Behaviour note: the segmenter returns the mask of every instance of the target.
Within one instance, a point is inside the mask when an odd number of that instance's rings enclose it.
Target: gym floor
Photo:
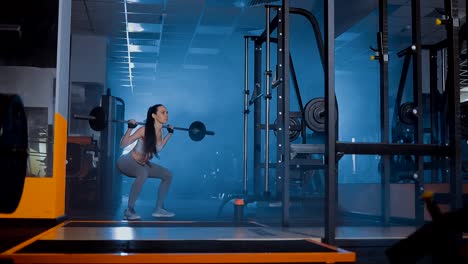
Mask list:
[[[306,207],[292,206],[290,227],[282,227],[280,221],[280,207],[266,207],[258,203],[248,204],[244,211],[244,222],[239,224],[234,221],[234,207],[232,201],[222,206],[222,212],[218,215],[221,203],[220,199],[190,199],[172,196],[168,199],[166,207],[176,213],[176,217],[168,219],[159,219],[151,216],[155,201],[145,200],[138,200],[136,207],[137,211],[142,217],[141,221],[128,222],[121,220],[126,201],[124,196],[120,208],[106,210],[81,207],[69,211],[64,226],[53,228],[59,221],[34,221],[15,223],[3,221],[0,227],[0,251],[5,251],[51,228],[41,239],[47,240],[49,244],[40,243],[34,246],[32,250],[42,250],[60,245],[59,249],[65,251],[75,248],[78,242],[89,246],[98,240],[100,247],[110,250],[123,247],[118,242],[126,239],[138,241],[147,241],[134,246],[138,250],[146,248],[162,248],[156,241],[163,241],[167,244],[183,241],[198,241],[190,245],[212,243],[219,240],[229,240],[262,241],[269,243],[276,241],[310,241],[320,242],[324,235],[322,207],[315,205]],[[340,249],[356,253],[356,263],[389,263],[385,254],[387,248],[416,231],[416,227],[411,226],[397,225],[385,227],[371,219],[366,219],[353,216],[339,217],[339,225],[336,230],[337,245]],[[431,259],[423,259],[420,263],[431,263]],[[174,246],[183,248],[183,243]],[[222,249],[224,245],[216,245]],[[273,244],[267,245],[274,248]]]
[[[123,199],[121,208],[110,210],[95,210],[88,208],[81,208],[69,213],[68,220],[76,223],[47,234],[45,239],[58,240],[64,239],[83,240],[119,240],[124,236],[128,236],[128,230],[122,233],[122,227],[131,227],[132,239],[139,240],[152,239],[179,240],[215,240],[219,239],[274,240],[284,241],[302,239],[307,239],[319,242],[323,236],[324,230],[320,224],[321,212],[312,212],[308,215],[304,215],[302,210],[291,210],[291,227],[282,227],[278,221],[279,217],[279,208],[260,209],[255,205],[250,205],[245,208],[245,223],[253,223],[238,225],[233,220],[233,203],[228,203],[224,206],[221,215],[217,215],[221,202],[216,199],[187,199],[170,197],[166,206],[176,213],[176,217],[169,219],[158,219],[151,216],[154,204],[150,201],[141,200],[137,202],[137,211],[142,217],[142,221],[133,222],[121,221],[125,202]],[[373,224],[369,221],[360,222],[356,220],[355,225],[367,223],[374,226],[342,226],[337,229],[337,241],[343,245],[342,249],[356,252],[357,263],[386,263],[385,248],[414,231],[414,227],[397,226],[384,228]],[[33,223],[23,224],[21,228],[12,229],[2,224],[2,236],[1,251],[4,251],[52,227],[58,223],[47,223],[38,221],[35,228]]]

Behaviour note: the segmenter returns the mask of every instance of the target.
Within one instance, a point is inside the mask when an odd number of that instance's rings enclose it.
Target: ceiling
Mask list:
[[[224,62],[218,59],[220,54],[234,52],[233,47],[242,57],[243,47],[232,46],[233,39],[243,39],[244,35],[258,34],[265,26],[264,3],[281,4],[282,1],[255,0],[105,0],[72,0],[72,33],[101,35],[109,37],[108,71],[119,77],[121,87],[128,87],[133,90],[152,81],[182,76],[185,72],[206,70],[217,67]],[[354,1],[336,0],[336,16],[337,48],[345,47],[349,48],[348,53],[361,55],[368,52],[374,40],[376,25],[358,24],[365,18],[377,14],[378,0],[358,0]],[[403,43],[402,39],[411,39],[410,0],[389,0],[389,31],[391,38]],[[426,45],[444,39],[445,32],[442,27],[434,27],[434,19],[441,16],[439,12],[443,6],[443,1],[421,1],[422,31],[423,41]],[[323,17],[322,1],[290,0],[290,6],[303,8],[312,12],[318,17]],[[358,37],[366,34],[372,36],[365,45]],[[464,8],[460,8],[460,17],[464,17]]]
[[[96,35],[105,37],[108,41],[107,71],[118,83],[119,88],[133,91],[149,85],[156,84],[162,80],[189,79],[195,74],[218,69],[230,70],[231,66],[241,72],[244,52],[243,36],[260,34],[265,27],[265,3],[280,5],[282,1],[266,0],[72,0],[72,34]],[[57,29],[56,15],[51,11],[56,10],[57,1],[20,0],[22,1],[8,1],[0,11],[0,26],[22,25],[22,37],[5,35],[13,31],[9,28],[0,30],[2,38],[12,40],[0,43],[0,64],[9,64],[32,65],[42,67],[53,67],[55,59],[54,33]],[[335,19],[337,67],[348,67],[352,69],[371,55],[370,46],[376,47],[376,31],[378,31],[378,0],[335,0]],[[388,22],[390,53],[395,53],[411,44],[411,0],[388,0]],[[443,0],[421,0],[422,34],[423,44],[435,43],[445,38],[445,29],[434,24],[435,18],[440,18],[443,12]],[[290,6],[305,9],[314,14],[323,28],[323,1],[313,0],[290,0]],[[295,39],[291,36],[291,42],[314,42],[313,38],[301,38],[311,33],[296,23],[291,23],[291,32],[298,32],[300,37]],[[465,1],[460,1],[459,16],[464,21],[465,13]],[[24,10],[25,4],[31,8]],[[27,41],[15,41],[22,38]],[[228,64],[235,59],[235,63]]]

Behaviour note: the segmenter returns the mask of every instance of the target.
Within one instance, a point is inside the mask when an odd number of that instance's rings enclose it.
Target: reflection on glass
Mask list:
[[[51,134],[52,132],[47,122],[48,114],[48,109],[45,107],[25,107],[26,117],[27,115],[28,131],[29,155],[27,173],[28,176],[43,177],[49,175],[51,175],[52,145],[53,138]]]

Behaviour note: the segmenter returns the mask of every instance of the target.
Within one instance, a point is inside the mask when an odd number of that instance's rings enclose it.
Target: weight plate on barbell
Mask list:
[[[0,213],[13,213],[19,204],[22,196],[27,167],[28,149],[28,132],[26,115],[22,101],[20,96],[11,94],[0,94],[0,168],[2,168],[0,190]]]
[[[304,109],[304,116],[305,122],[308,128],[316,132],[324,132],[325,130],[325,117],[326,113],[325,108],[325,103],[324,98],[320,97],[311,100],[307,103]]]
[[[299,137],[301,130],[301,125],[298,119],[299,118],[291,117],[289,119],[289,137],[290,141],[294,141],[295,140]],[[275,136],[277,136],[277,132],[275,128],[274,132]],[[277,124],[277,118],[274,123],[276,126]]]
[[[308,128],[316,132],[325,132],[325,122],[326,116],[325,103],[325,99],[322,97],[312,98],[305,106],[304,109],[304,120]],[[338,119],[338,103],[335,97],[335,124]]]
[[[194,121],[189,127],[189,132],[188,130],[189,136],[193,141],[200,141],[204,138],[206,133],[206,129],[205,125],[202,122],[198,121]]]
[[[90,127],[94,130],[97,131],[101,131],[105,129],[107,125],[107,117],[106,113],[102,107],[94,107],[91,111],[89,115],[90,116],[94,117],[94,119],[90,119],[89,122]]]
[[[414,104],[411,102],[407,102],[400,105],[398,114],[400,121],[404,123],[404,124],[411,125],[415,122],[417,118],[415,114],[413,113],[414,109]]]

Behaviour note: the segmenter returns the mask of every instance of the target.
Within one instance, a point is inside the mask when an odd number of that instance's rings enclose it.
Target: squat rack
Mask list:
[[[303,118],[304,109],[297,82],[291,56],[289,52],[289,43],[284,39],[289,39],[288,32],[284,30],[288,21],[283,14],[285,9],[279,6],[265,5],[266,29],[260,36],[245,36],[244,95],[244,181],[243,195],[248,201],[271,200],[271,196],[269,184],[269,175],[270,165],[278,170],[282,167],[287,168],[281,175],[277,176],[277,187],[282,184],[281,192],[289,192],[289,169],[289,165],[304,165],[320,168],[324,167],[322,160],[314,160],[300,161],[293,164],[289,164],[289,159],[285,159],[282,151],[290,152],[290,131],[294,128],[289,122],[290,118]],[[255,195],[247,197],[247,160],[248,146],[247,141],[249,108],[250,104],[254,104],[254,122],[255,126],[254,139],[254,185]],[[265,162],[261,162],[261,130],[269,131],[276,130],[278,140],[277,147],[282,150],[277,152],[276,162]],[[288,13],[302,15],[309,21],[314,31],[315,39],[323,67],[323,57],[324,52],[323,41],[318,22],[314,16],[309,11],[298,8],[290,8]],[[289,92],[285,90],[285,81],[289,83],[289,79],[285,79],[282,69],[286,67],[290,69],[301,111],[297,112],[288,111],[290,99]],[[261,70],[262,46],[265,42],[266,48],[266,69],[264,73],[266,77],[265,86],[266,93],[264,97],[266,101],[265,108],[265,124],[261,124],[261,105],[258,100],[263,96],[261,91],[262,75]],[[249,101],[248,60],[249,40],[253,41],[255,46],[254,53],[254,93]],[[272,73],[270,66],[270,42],[277,43],[277,75],[270,85]],[[271,87],[277,88],[277,114],[278,118],[275,124],[270,124],[270,102],[272,98]],[[264,144],[264,160],[269,161],[269,144]],[[283,222],[288,222],[288,206],[283,208]],[[264,182],[262,189],[260,174],[263,165],[265,173]],[[289,204],[289,194],[282,195],[283,203]],[[270,20],[270,13],[273,8],[278,14]],[[315,153],[324,153],[323,147],[319,147],[314,150]],[[277,29],[277,38],[270,37],[271,33]],[[270,142],[269,133],[265,133],[265,142]],[[305,143],[305,127],[302,127],[303,143]],[[288,124],[287,131],[284,124]]]
[[[276,178],[282,180],[282,226],[288,226],[290,200],[289,187],[290,177],[289,173],[291,153],[321,153],[325,155],[325,232],[324,243],[335,244],[338,173],[337,164],[339,155],[348,154],[383,155],[382,194],[382,218],[385,224],[389,222],[390,178],[390,165],[389,156],[403,154],[416,156],[417,164],[415,195],[419,196],[423,182],[423,156],[442,156],[450,159],[450,177],[451,209],[462,208],[461,140],[459,72],[458,57],[458,33],[459,29],[458,8],[458,0],[444,0],[446,15],[444,22],[447,32],[448,73],[447,78],[448,85],[446,90],[448,103],[447,116],[449,141],[445,144],[423,144],[422,138],[423,134],[422,118],[417,118],[414,137],[414,144],[398,143],[389,143],[388,64],[388,35],[387,0],[379,0],[379,31],[377,35],[378,49],[378,56],[380,67],[380,109],[381,143],[337,142],[337,131],[335,123],[330,121],[337,115],[335,96],[335,68],[334,45],[335,38],[334,1],[324,0],[324,48],[320,53],[324,68],[324,88],[326,116],[325,120],[326,136],[324,145],[308,144],[291,144],[289,137],[290,130],[289,125],[290,114],[289,110],[290,76],[289,16],[292,12],[288,0],[283,0],[280,7],[266,6],[266,29],[260,37],[245,37],[244,117],[244,195],[247,195],[247,160],[248,144],[247,140],[249,107],[248,55],[248,38],[255,39],[254,68],[261,69],[262,43],[266,43],[265,99],[266,101],[265,126],[264,196],[269,196],[269,125],[270,109],[269,101],[272,97],[270,84],[272,73],[270,69],[270,35],[277,27],[277,84],[277,120],[276,125],[277,135]],[[420,0],[411,0],[412,18],[412,42],[415,47],[413,54],[413,90],[414,108],[418,113],[422,113],[421,19],[420,15],[421,7]],[[254,137],[254,188],[258,188],[261,171],[260,165],[261,133],[261,105],[255,100],[262,96],[261,91],[262,75],[259,69],[254,72]],[[420,202],[416,209],[416,223],[423,223],[423,206]],[[278,13],[274,20],[270,21],[270,8],[275,8]]]

